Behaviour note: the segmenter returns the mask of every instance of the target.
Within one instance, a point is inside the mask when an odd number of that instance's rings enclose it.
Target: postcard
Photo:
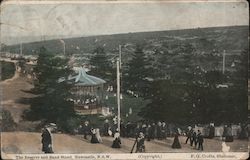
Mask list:
[[[248,139],[250,133],[249,122],[248,89],[249,29],[249,6],[247,1],[241,0],[221,0],[139,1],[70,1],[44,0],[40,1],[24,0],[6,0],[1,3],[0,22],[0,45],[1,79],[0,83],[1,103],[1,155],[2,159],[31,160],[59,159],[66,160],[77,159],[118,160],[137,159],[156,160],[171,159],[223,159],[228,160],[247,159],[249,154]]]

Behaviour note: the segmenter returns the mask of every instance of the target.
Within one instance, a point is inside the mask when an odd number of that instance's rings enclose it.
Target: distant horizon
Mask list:
[[[18,44],[22,42],[27,42],[42,41],[47,37],[60,37],[58,38],[103,35],[109,35],[127,33],[175,30],[202,28],[225,26],[234,26],[249,25],[249,7],[247,1],[239,1],[217,2],[209,0],[205,2],[169,2],[165,1],[161,2],[156,1],[151,3],[142,1],[137,3],[129,2],[109,2],[97,3],[93,2],[85,3],[38,3],[34,4],[24,3],[8,3],[8,1],[1,5],[1,18],[0,20],[1,28],[0,32],[1,36],[1,42],[8,45],[13,44]]]
[[[88,35],[76,35],[68,36],[60,35],[52,36],[48,35],[44,35],[44,37],[48,38],[48,39],[43,40],[27,41],[23,41],[22,44],[35,43],[37,43],[45,41],[50,41],[62,39],[65,40],[75,38],[93,37],[100,36],[109,36],[113,35],[128,34],[142,33],[155,32],[173,31],[186,30],[190,30],[201,29],[218,28],[235,27],[249,27],[249,25],[235,25],[231,26],[223,26],[205,27],[188,28],[182,29],[175,29],[157,30],[148,31],[130,32],[125,32],[110,34],[106,34]],[[4,44],[7,46],[13,46],[21,44],[22,43],[14,43],[10,44]],[[38,39],[42,39],[42,37],[40,36],[21,36],[22,38],[27,37],[37,37]],[[13,36],[9,36],[9,37],[16,38],[18,37]],[[50,38],[47,37],[52,37]],[[18,39],[17,41],[19,41]]]

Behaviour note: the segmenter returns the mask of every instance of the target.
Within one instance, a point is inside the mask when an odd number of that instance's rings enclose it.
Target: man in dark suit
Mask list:
[[[199,129],[197,135],[198,146],[198,150],[202,150],[203,152],[203,144],[204,140],[202,135]]]
[[[188,140],[190,140],[190,144],[191,144],[191,140],[193,132],[193,130],[191,126],[189,126],[188,129],[187,134],[186,132],[187,138],[185,142],[186,145],[188,142]]]
[[[55,130],[56,126],[55,124],[51,123],[50,124],[45,126],[45,127],[42,131],[42,136],[41,134],[42,140],[41,139],[42,145],[42,151],[45,153],[54,153],[52,147],[52,136],[51,132]]]
[[[162,123],[160,121],[157,123],[156,130],[156,136],[158,140],[161,140],[162,138],[162,133],[161,126],[162,128]]]
[[[108,119],[106,119],[103,126],[103,135],[105,136],[109,136],[109,133],[108,133],[110,126]]]
[[[90,135],[91,128],[88,121],[85,121],[84,125],[82,127],[82,131],[84,135],[84,139],[87,139],[87,135]]]

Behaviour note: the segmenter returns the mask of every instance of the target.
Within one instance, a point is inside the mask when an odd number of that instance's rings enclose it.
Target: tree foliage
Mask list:
[[[31,108],[25,112],[25,117],[30,120],[44,120],[47,122],[57,122],[59,126],[66,120],[70,118],[76,116],[73,107],[73,102],[69,101],[68,99],[71,95],[70,91],[71,85],[65,80],[71,72],[71,71],[67,66],[68,59],[59,57],[47,52],[46,49],[41,49],[38,59],[37,64],[34,69],[34,73],[36,77],[34,83],[34,87],[31,92],[36,95],[35,97],[30,100]]]
[[[143,53],[143,48],[139,45],[137,45],[133,55],[132,59],[128,64],[128,68],[126,72],[125,70],[124,77],[124,88],[127,88],[125,89],[130,90],[139,95],[143,97],[147,95],[149,87],[151,75],[152,75],[152,71],[146,57],[144,51]]]
[[[98,77],[103,79],[107,81],[113,81],[115,79],[116,71],[115,73],[115,68],[112,67],[112,63],[109,60],[105,51],[103,47],[98,47],[93,51],[93,55],[94,54],[90,60],[91,69],[90,74]]]
[[[8,131],[14,131],[16,127],[16,123],[15,123],[11,114],[8,110],[3,109],[1,112],[2,116],[1,126],[1,130],[5,132]]]
[[[10,78],[14,76],[15,72],[15,65],[14,63],[1,61],[0,63],[1,71],[1,80],[5,80]]]
[[[247,118],[247,93],[246,72],[247,74],[246,65],[246,57],[244,51],[242,58],[236,66],[236,71],[230,74],[227,72],[223,75],[221,71],[215,70],[206,71],[201,67],[193,62],[190,64],[182,66],[184,64],[176,64],[176,68],[182,69],[182,73],[175,69],[174,68],[170,79],[163,78],[159,79],[155,79],[148,90],[150,103],[138,114],[146,119],[157,120],[164,120],[168,122],[187,124],[207,123],[214,122],[218,124],[227,123],[244,122]],[[188,45],[183,48],[183,52],[187,53],[194,51],[190,45]],[[192,58],[187,54],[185,59],[189,62]],[[218,87],[222,84],[227,87]]]

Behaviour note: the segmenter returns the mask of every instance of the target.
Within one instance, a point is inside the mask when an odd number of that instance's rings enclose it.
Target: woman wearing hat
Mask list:
[[[45,153],[54,153],[52,147],[52,136],[51,132],[56,128],[56,125],[52,123],[51,123],[47,125],[42,129],[42,136],[41,134],[42,140],[41,139],[42,145],[42,151]]]
[[[121,145],[120,135],[117,129],[114,135],[114,138],[112,146],[112,148],[121,148],[120,144]]]

